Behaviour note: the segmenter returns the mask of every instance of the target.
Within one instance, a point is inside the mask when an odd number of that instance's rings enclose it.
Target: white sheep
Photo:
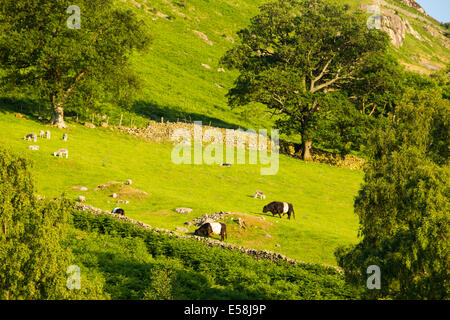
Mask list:
[[[67,156],[65,157],[68,158],[68,150],[66,149],[60,149],[56,151],[52,154],[55,156],[57,156],[62,157],[63,155]]]

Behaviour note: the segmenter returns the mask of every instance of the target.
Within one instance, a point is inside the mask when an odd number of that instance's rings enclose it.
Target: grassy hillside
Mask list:
[[[237,40],[236,32],[249,24],[250,18],[258,13],[258,6],[266,2],[265,0],[219,0],[215,1],[195,0],[190,1],[174,0],[156,0],[151,2],[142,0],[128,0],[119,4],[127,8],[132,7],[149,26],[154,37],[153,43],[149,52],[133,57],[134,65],[144,80],[144,88],[133,109],[137,113],[149,116],[162,117],[175,121],[176,119],[199,120],[221,127],[269,128],[273,122],[262,106],[254,105],[250,108],[237,108],[232,110],[227,106],[226,91],[231,88],[236,75],[233,71],[218,72],[220,58],[226,50],[232,47],[233,41]],[[410,69],[429,73],[433,71],[425,66],[428,62],[441,68],[450,61],[450,50],[442,46],[441,41],[434,37],[425,29],[425,25],[431,25],[436,29],[441,28],[437,22],[419,12],[396,1],[387,1],[391,5],[395,5],[401,18],[407,19],[415,30],[428,41],[419,41],[408,33],[402,48],[392,48],[399,60]],[[355,11],[361,3],[372,4],[371,0],[339,0],[339,2],[349,4]],[[420,17],[407,16],[406,12]],[[196,33],[201,32],[207,39]],[[422,19],[428,19],[426,24]],[[211,67],[209,69],[201,64]]]
[[[362,181],[362,172],[315,163],[307,163],[281,155],[278,174],[271,176],[261,176],[259,165],[234,165],[229,168],[213,165],[175,165],[171,160],[172,145],[148,142],[133,136],[103,128],[90,129],[83,126],[73,124],[68,132],[70,139],[66,142],[60,140],[64,131],[46,127],[35,121],[15,118],[12,114],[4,113],[0,115],[0,143],[10,147],[13,151],[32,159],[35,164],[33,170],[39,195],[49,197],[56,197],[64,193],[70,198],[76,199],[80,195],[85,195],[88,203],[108,211],[119,205],[109,196],[116,191],[123,200],[129,200],[130,204],[120,204],[125,210],[127,216],[154,226],[172,230],[177,227],[183,227],[184,223],[204,214],[222,211],[240,212],[250,227],[246,232],[239,228],[236,222],[229,221],[229,242],[250,247],[272,250],[298,260],[336,265],[333,252],[337,246],[357,242],[357,219],[353,212],[353,199]],[[279,219],[262,213],[262,207],[271,201],[288,201],[295,206],[296,220]],[[52,140],[39,139],[37,143],[24,141],[23,136],[30,132],[39,132],[40,128],[52,130]],[[93,191],[97,186],[114,181],[122,182],[130,178],[134,182],[130,188],[119,191],[114,185],[105,190]],[[64,147],[69,150],[69,159],[60,159],[52,156],[53,151]],[[190,215],[179,214],[173,210],[178,207],[189,207],[194,209]],[[267,197],[265,201],[252,198],[255,190],[263,190]],[[73,186],[84,186],[90,189],[86,192],[72,191]],[[39,152],[26,149],[29,143],[41,146]],[[146,191],[146,196],[138,191]],[[195,231],[192,226],[188,232]]]

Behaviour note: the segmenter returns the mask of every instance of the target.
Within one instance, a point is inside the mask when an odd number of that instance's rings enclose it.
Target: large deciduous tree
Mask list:
[[[248,27],[238,32],[240,43],[228,51],[222,59],[222,63],[227,67],[237,69],[240,73],[233,88],[228,92],[229,105],[246,105],[252,102],[260,102],[280,116],[276,123],[284,132],[296,131],[302,135],[303,157],[307,161],[310,157],[309,150],[311,146],[318,114],[328,102],[327,95],[333,91],[342,90],[358,80],[356,75],[364,66],[368,57],[384,53],[388,45],[388,37],[379,30],[371,30],[366,26],[367,16],[362,12],[349,12],[346,6],[322,0],[279,0],[261,6],[259,14],[252,19]]]
[[[135,77],[128,63],[128,56],[135,49],[144,49],[150,40],[146,26],[130,11],[120,10],[113,5],[113,0],[94,1],[90,0],[80,0],[75,3],[80,12],[68,10],[74,2],[66,0],[47,1],[43,0],[27,0],[23,1],[3,0],[0,7],[0,68],[5,71],[4,83],[32,87],[52,105],[52,124],[62,127],[66,126],[64,122],[64,106],[74,101],[80,102],[79,96],[92,100],[109,99],[116,101],[130,99],[121,95],[125,88],[133,89]]]

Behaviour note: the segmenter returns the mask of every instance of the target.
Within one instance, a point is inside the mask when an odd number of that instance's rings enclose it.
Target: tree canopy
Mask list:
[[[366,23],[367,18],[363,12],[349,12],[347,6],[321,0],[279,0],[261,6],[260,14],[252,18],[250,25],[239,32],[240,43],[226,53],[221,62],[229,68],[236,68],[240,74],[228,95],[230,105],[246,105],[252,102],[262,103],[279,116],[277,123],[281,130],[298,132],[302,135],[304,160],[309,158],[309,148],[319,114],[328,103],[329,93],[347,90],[358,83],[358,75],[372,56],[385,54],[389,41],[386,34],[378,30],[367,28]]]
[[[64,107],[67,106],[77,110],[79,104],[83,103],[84,107],[93,106],[100,100],[111,99],[123,107],[130,103],[130,96],[136,86],[137,78],[128,63],[128,56],[135,49],[142,50],[150,43],[150,37],[145,23],[138,20],[134,12],[118,9],[113,6],[113,0],[92,1],[88,0],[77,1],[80,17],[73,17],[78,12],[67,10],[73,2],[65,0],[48,1],[42,0],[29,0],[23,1],[3,0],[0,9],[0,68],[5,71],[4,84],[31,88],[52,105],[52,123],[64,128]],[[73,28],[73,20],[79,18],[79,28]]]
[[[365,181],[354,203],[355,211],[359,218],[361,242],[355,246],[340,249],[336,251],[339,265],[344,268],[349,280],[362,285],[367,277],[366,270],[370,265],[378,265],[381,271],[381,290],[366,290],[366,297],[409,299],[448,299],[449,243],[450,210],[449,191],[448,143],[449,139],[450,101],[441,97],[443,93],[436,89],[407,89],[397,108],[395,120],[374,131],[368,142],[369,161],[365,173]]]

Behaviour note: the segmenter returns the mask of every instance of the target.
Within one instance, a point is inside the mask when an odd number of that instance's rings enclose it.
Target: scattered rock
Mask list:
[[[203,63],[201,64],[204,68],[208,69],[210,69],[212,68],[208,65]]]
[[[217,72],[225,72],[225,69],[223,68],[219,68],[218,67]]]
[[[17,118],[22,119],[26,119],[28,118],[24,115],[20,113],[16,113],[15,116]]]
[[[131,179],[127,179],[125,183],[127,185],[131,185],[132,184],[132,180]]]
[[[113,198],[117,198],[119,196],[115,193],[114,193],[110,196]]]
[[[88,188],[86,187],[80,187],[76,186],[71,188],[73,189],[71,190],[78,191],[88,191]]]
[[[169,16],[158,11],[157,13],[156,11],[156,15],[159,17],[166,19],[170,19],[170,16]]]
[[[273,237],[269,234],[266,234],[265,237],[269,238]]]
[[[229,214],[232,212],[216,212],[218,213],[206,214],[191,221],[185,223],[185,225],[191,226],[192,225],[200,226],[204,224],[205,223],[211,223],[224,218],[224,216]]]
[[[101,127],[106,128],[109,126],[108,123],[104,122],[101,122],[100,125]]]
[[[94,128],[97,127],[93,124],[88,122],[85,122],[84,125],[85,126],[89,128]]]
[[[186,228],[182,227],[177,227],[176,226],[175,231],[185,233],[189,232],[190,231]]]
[[[120,199],[116,201],[116,205],[117,204],[121,203],[128,204],[131,202],[127,200],[120,200]]]
[[[86,202],[86,198],[83,196],[78,196],[77,201],[82,202]]]
[[[215,86],[221,89],[224,87],[219,84],[215,83]]]
[[[241,218],[239,216],[238,220],[238,224],[240,228],[246,229],[247,226],[246,225],[245,221]]]
[[[191,30],[195,33],[208,44],[212,46],[213,44],[214,43],[210,40],[208,38],[205,34],[201,32],[196,30]]]
[[[194,210],[190,208],[186,208],[180,207],[181,208],[176,208],[175,210],[177,213],[188,214],[192,212]]]
[[[275,247],[280,247],[280,245],[278,244],[276,244]]]
[[[35,145],[30,145],[28,148],[28,149],[33,150],[39,150],[39,146]]]

